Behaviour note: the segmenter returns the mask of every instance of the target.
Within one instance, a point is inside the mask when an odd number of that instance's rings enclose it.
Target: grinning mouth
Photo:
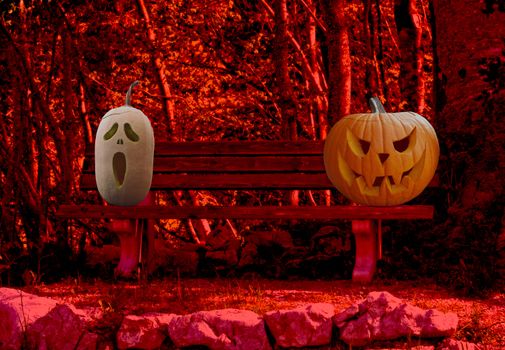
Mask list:
[[[121,187],[124,181],[125,176],[126,172],[126,159],[125,154],[121,152],[118,152],[114,154],[112,164],[113,169],[114,177],[115,178],[117,187]]]
[[[417,163],[409,169],[403,172],[399,178],[389,175],[375,177],[370,186],[367,183],[364,176],[352,170],[344,159],[340,155],[338,159],[340,171],[347,183],[351,187],[358,187],[361,193],[371,196],[377,196],[386,191],[393,194],[402,192],[410,188],[420,177],[424,168],[425,158],[426,151],[423,154]]]

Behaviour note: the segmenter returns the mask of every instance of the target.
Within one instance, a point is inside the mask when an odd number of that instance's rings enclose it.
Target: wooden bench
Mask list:
[[[325,190],[335,188],[326,176],[323,160],[323,141],[286,142],[282,141],[232,141],[230,142],[158,142],[155,147],[154,171],[151,190]],[[168,206],[153,205],[129,207],[94,205],[65,205],[60,206],[56,214],[60,218],[80,219],[84,218],[105,219],[181,219],[185,218],[228,219],[265,219],[328,220],[343,219],[352,221],[352,231],[355,237],[356,259],[353,274],[353,281],[371,281],[375,271],[380,245],[378,238],[381,220],[433,219],[434,210],[432,206],[422,205],[407,205],[391,207],[376,207],[351,205],[321,206]],[[88,149],[85,159],[81,184],[81,190],[96,190],[93,151]]]

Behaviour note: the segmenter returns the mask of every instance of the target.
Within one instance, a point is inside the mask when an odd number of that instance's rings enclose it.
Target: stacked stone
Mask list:
[[[157,349],[170,343],[177,348],[202,346],[212,350],[260,350],[317,347],[331,348],[339,342],[345,342],[350,348],[367,347],[374,343],[400,339],[418,339],[418,345],[409,347],[420,350],[434,350],[436,345],[420,345],[423,338],[438,339],[438,349],[480,349],[475,344],[459,342],[450,338],[457,330],[458,318],[455,313],[442,313],[433,309],[425,310],[406,303],[386,292],[372,292],[362,301],[336,314],[333,304],[323,303],[309,304],[294,309],[272,311],[261,316],[251,311],[234,309],[203,311],[185,315],[150,313],[139,316],[131,315],[125,317],[116,335],[116,345],[105,345],[97,335],[88,331],[87,323],[98,315],[91,315],[91,310],[79,310],[71,305],[59,304],[54,300],[7,288],[0,288],[0,349],[81,349],[103,349],[116,347],[120,349]]]

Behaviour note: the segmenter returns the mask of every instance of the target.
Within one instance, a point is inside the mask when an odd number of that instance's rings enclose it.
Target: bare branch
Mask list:
[[[303,67],[307,72],[308,77],[313,87],[314,87],[318,94],[324,94],[324,91],[320,84],[317,80],[314,72],[306,56],[297,40],[289,30],[287,34],[289,39],[289,40],[293,46],[300,55],[303,65]],[[260,2],[266,9],[270,16],[275,17],[275,13],[271,6],[264,0],[260,0]]]
[[[304,7],[309,14],[313,17],[316,23],[323,32],[325,33],[327,32],[327,28],[326,27],[316,15],[314,12],[306,2],[305,0],[298,0]]]

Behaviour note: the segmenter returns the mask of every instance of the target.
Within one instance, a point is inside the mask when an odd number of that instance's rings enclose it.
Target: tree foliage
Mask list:
[[[434,105],[444,99],[433,79],[434,62],[433,45],[436,35],[430,1],[238,0],[187,1],[121,0],[110,1],[14,0],[0,2],[0,133],[0,266],[8,269],[23,256],[37,256],[38,267],[46,254],[77,260],[84,244],[104,231],[104,224],[72,223],[67,227],[53,217],[58,203],[99,201],[98,196],[78,191],[85,149],[91,145],[100,119],[108,110],[122,104],[127,87],[134,80],[141,80],[132,103],[151,119],[157,140],[170,139],[181,141],[212,140],[274,140],[283,138],[321,139],[340,113],[367,111],[367,98],[376,95],[383,100],[388,111],[394,112],[409,108],[422,111],[429,120],[435,121]],[[465,162],[475,162],[482,153],[470,153],[478,147],[491,151],[488,144],[481,145],[472,133],[487,132],[478,128],[468,128],[470,134],[454,132],[449,126],[457,116],[451,115],[439,124],[449,151],[442,155],[443,174],[459,173]],[[498,114],[503,112],[503,84],[494,70],[501,70],[504,62],[498,56],[481,62],[481,74],[492,76],[492,89],[480,96],[481,105],[490,109],[488,124],[498,123]],[[430,197],[442,201],[441,225],[453,225],[447,212],[461,193],[469,193],[463,180],[444,184],[443,195]],[[467,253],[472,258],[493,248],[472,247]],[[480,226],[465,225],[466,237],[472,236]],[[483,12],[504,13],[489,2]],[[210,194],[200,193],[192,199],[214,201]],[[427,266],[439,257],[420,254]],[[56,246],[65,254],[47,253],[47,246]],[[482,208],[481,213],[501,219],[502,213],[487,212]],[[495,235],[502,227],[485,224]],[[446,247],[451,255],[454,247],[449,239]],[[447,266],[459,269],[458,264],[448,260]],[[500,157],[493,164],[503,167],[504,161]],[[427,244],[416,240],[418,250]],[[348,74],[342,64],[349,61]],[[495,276],[497,272],[488,270],[489,276]],[[449,52],[454,48],[437,48]],[[432,232],[440,232],[440,225]]]

